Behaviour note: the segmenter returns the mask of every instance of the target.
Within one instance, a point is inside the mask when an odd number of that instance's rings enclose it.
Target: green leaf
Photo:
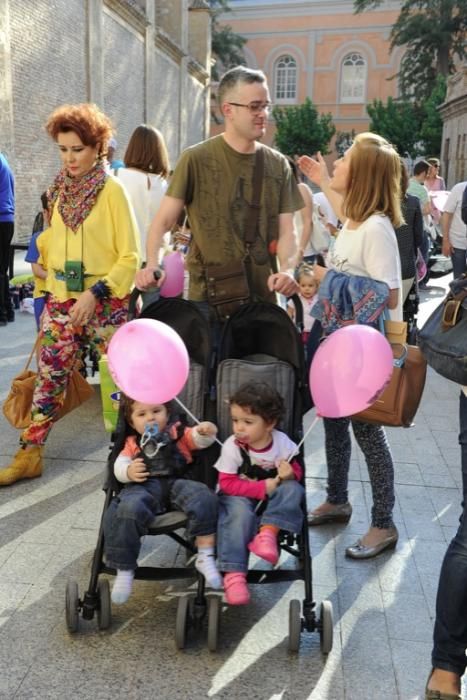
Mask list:
[[[276,123],[275,146],[282,152],[292,157],[303,154],[312,154],[319,150],[324,154],[328,153],[328,146],[335,132],[335,127],[333,123],[331,114],[319,114],[311,100],[307,98],[303,104],[282,107],[276,106],[273,110],[273,117]]]
[[[399,71],[397,75],[401,92],[404,97],[413,97],[421,101],[428,99],[438,75],[446,77],[453,72],[456,58],[462,63],[467,57],[467,43],[465,39],[467,28],[467,0],[403,0],[400,13],[391,30],[391,50],[397,47],[402,47],[406,50],[401,62]],[[371,9],[375,9],[382,5],[382,0],[354,0],[354,12],[359,13]]]

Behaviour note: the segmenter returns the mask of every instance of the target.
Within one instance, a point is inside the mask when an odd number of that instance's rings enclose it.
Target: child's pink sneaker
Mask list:
[[[250,599],[250,593],[247,586],[246,579],[246,574],[241,572],[232,572],[224,574],[224,590],[226,602],[231,605],[244,605],[249,603]]]
[[[279,561],[279,550],[277,540],[277,534],[272,530],[268,528],[262,528],[252,541],[247,545],[250,552],[274,565]]]

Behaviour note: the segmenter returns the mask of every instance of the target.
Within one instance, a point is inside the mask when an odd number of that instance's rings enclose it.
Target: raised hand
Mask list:
[[[308,156],[301,156],[297,162],[299,168],[313,183],[322,188],[329,182],[330,176],[325,162],[320,152],[318,152],[316,160]]]

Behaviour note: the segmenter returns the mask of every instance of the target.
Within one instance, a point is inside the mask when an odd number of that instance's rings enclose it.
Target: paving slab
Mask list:
[[[318,608],[323,600],[330,600],[334,608],[334,647],[327,658],[320,653],[319,634],[303,632],[298,656],[287,651],[289,601],[304,598],[302,583],[252,586],[252,603],[240,610],[222,606],[218,652],[210,653],[206,646],[206,628],[188,635],[186,651],[178,652],[173,644],[178,598],[194,588],[194,581],[137,582],[128,604],[114,607],[110,631],[98,632],[96,621],[80,621],[79,633],[70,636],[65,625],[65,584],[70,578],[77,581],[81,595],[87,587],[104,497],[102,489],[110,440],[102,425],[98,383],[95,395],[87,404],[60,421],[48,439],[44,476],[0,490],[0,700],[106,700],[129,699],[192,700],[200,698],[259,700],[421,700],[430,665],[431,641],[438,574],[448,541],[455,531],[460,511],[460,456],[457,442],[458,388],[429,371],[423,400],[414,428],[387,430],[395,461],[396,500],[395,519],[401,536],[396,550],[364,563],[345,559],[345,547],[354,542],[368,527],[372,494],[363,456],[353,441],[349,493],[354,510],[349,525],[309,528],[312,557],[314,598]],[[23,366],[34,337],[34,319],[28,314],[18,313],[16,322],[0,329],[0,402],[7,395],[11,380]],[[306,443],[307,495],[310,509],[325,499],[326,475],[323,426],[318,423]],[[144,538],[141,562],[170,566],[185,560],[176,545],[164,538]],[[6,464],[17,448],[17,434],[0,415],[0,464]],[[425,294],[419,318],[424,318],[439,303],[448,280],[444,278]],[[303,420],[306,427],[314,416],[313,410]]]

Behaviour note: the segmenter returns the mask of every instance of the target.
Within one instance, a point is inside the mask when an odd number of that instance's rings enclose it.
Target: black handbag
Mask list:
[[[429,365],[438,373],[444,377],[462,385],[467,385],[467,275],[463,275],[449,284],[451,290],[443,301],[430,316],[419,333],[419,346]]]

